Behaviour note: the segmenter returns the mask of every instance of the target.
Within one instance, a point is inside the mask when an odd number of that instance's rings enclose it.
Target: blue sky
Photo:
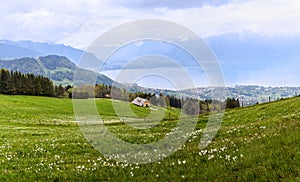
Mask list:
[[[15,40],[28,40],[46,42],[61,43],[85,50],[101,34],[120,24],[142,19],[159,19],[171,21],[182,25],[192,30],[207,42],[214,52],[221,65],[227,85],[242,84],[254,84],[280,86],[285,85],[300,85],[299,77],[300,55],[298,50],[300,37],[300,1],[290,0],[268,0],[264,1],[258,0],[225,0],[221,1],[213,0],[198,1],[194,0],[173,1],[169,0],[156,0],[150,1],[130,0],[126,1],[120,0],[88,0],[68,1],[49,0],[41,1],[29,0],[25,1],[15,0],[3,0],[0,7],[0,39]]]

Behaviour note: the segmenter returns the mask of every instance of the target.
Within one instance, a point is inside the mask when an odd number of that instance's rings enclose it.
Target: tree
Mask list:
[[[62,85],[58,85],[60,86],[55,86],[55,94],[57,97],[62,96],[65,94],[65,89],[66,88],[62,87]]]
[[[229,98],[227,98],[226,101],[226,108],[235,108],[240,107],[239,99]]]
[[[11,88],[9,83],[11,80],[11,76],[8,70],[2,69],[1,68],[0,75],[0,92],[6,94],[10,94],[10,90]]]
[[[189,115],[198,115],[200,112],[199,101],[197,99],[189,98],[184,100],[183,109],[184,112]]]
[[[54,91],[54,87],[52,81],[51,81],[47,78],[40,76],[36,76],[32,74],[22,74],[19,72],[12,72],[14,71],[9,72],[8,70],[2,69],[0,71],[0,93],[5,94],[9,94],[30,95],[38,95],[49,96],[53,96]]]

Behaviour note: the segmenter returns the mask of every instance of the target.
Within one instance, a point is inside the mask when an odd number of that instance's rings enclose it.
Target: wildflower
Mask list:
[[[181,165],[181,161],[179,159],[178,161],[178,165]]]
[[[207,150],[201,150],[199,153],[199,155],[205,155],[207,152]]]
[[[213,148],[215,149],[211,149],[211,153],[219,151],[216,149],[218,148]]]
[[[265,126],[260,126],[260,129],[265,129],[267,127]]]
[[[229,160],[228,161],[230,160],[230,155],[225,155],[225,160]]]
[[[209,157],[208,155],[208,160],[210,160],[214,158],[214,155],[210,155]]]
[[[226,147],[221,147],[220,149],[222,152],[226,150]]]

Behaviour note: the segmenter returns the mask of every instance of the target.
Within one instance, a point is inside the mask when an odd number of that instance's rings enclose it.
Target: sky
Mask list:
[[[252,33],[267,36],[294,36],[300,34],[300,2],[293,0],[268,0],[264,1],[256,0],[245,1],[235,0],[211,0],[184,0],[179,2],[175,2],[170,0],[152,0],[147,1],[133,0],[79,0],[75,1],[45,0],[41,1],[29,0],[2,0],[0,7],[0,23],[1,27],[0,34],[0,38],[12,40],[27,40],[61,43],[84,49],[94,41],[99,35],[113,27],[130,21],[148,18],[161,19],[172,21],[186,26],[197,33],[203,38],[228,33]]]
[[[299,77],[300,55],[297,50],[300,38],[300,1],[292,0],[209,0],[184,0],[176,2],[169,0],[152,0],[147,1],[135,0],[80,0],[74,1],[68,0],[64,1],[52,0],[37,1],[33,0],[2,0],[0,6],[0,39],[13,40],[30,40],[34,41],[60,43],[84,50],[90,46],[101,34],[123,23],[144,19],[159,19],[171,21],[185,26],[197,34],[207,42],[214,52],[222,67],[226,84],[230,85],[239,84],[252,84],[281,86],[285,85],[289,86],[300,85]]]

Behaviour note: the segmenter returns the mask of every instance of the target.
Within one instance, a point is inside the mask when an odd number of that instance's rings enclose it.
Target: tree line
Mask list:
[[[212,99],[200,100],[193,98],[185,98],[177,97],[173,95],[165,95],[161,94],[157,95],[153,93],[135,92],[129,92],[124,88],[119,88],[102,84],[98,84],[94,85],[84,85],[79,87],[73,88],[73,98],[81,99],[92,98],[111,98],[116,100],[129,101],[129,102],[133,101],[136,97],[140,97],[149,100],[152,105],[160,106],[165,107],[167,106],[181,109],[188,114],[201,114],[224,109],[225,108],[229,108],[229,109],[233,108],[240,107],[239,99],[232,98],[228,98],[224,101],[214,100]]]
[[[9,71],[5,69],[1,69],[0,72],[0,93],[4,94],[19,95],[26,95],[47,96],[53,96],[54,94],[55,89],[53,84],[51,80],[45,77],[41,76],[36,76],[32,74],[23,74],[17,71]]]
[[[216,111],[221,110],[226,108],[230,109],[240,107],[240,104],[239,99],[232,98],[228,98],[224,101],[221,101],[213,99],[209,99],[201,100],[193,98],[187,98],[177,97],[173,95],[172,96],[160,94],[158,96],[154,94],[139,92],[135,93],[129,93],[130,101],[137,97],[139,97],[144,98],[149,100],[151,104],[159,106],[168,106],[176,108],[183,109],[184,112],[192,115],[208,113],[212,111]]]
[[[1,69],[0,72],[0,93],[2,94],[15,95],[26,95],[39,96],[60,97],[65,96],[69,93],[66,92],[73,87],[69,85],[65,87],[64,87],[60,85],[58,86],[54,85],[52,81],[49,78],[38,75],[36,77],[33,73],[28,74],[24,74],[18,71],[10,71],[5,69]]]
[[[96,98],[112,98],[117,100],[132,101],[137,97],[145,98],[149,100],[151,104],[159,106],[168,106],[182,109],[189,114],[196,114],[199,110],[199,114],[221,109],[225,107],[228,108],[233,108],[240,107],[239,99],[228,98],[223,102],[215,100],[209,99],[204,100],[200,100],[192,98],[181,98],[179,97],[160,94],[158,96],[154,94],[141,92],[131,93],[126,91],[126,89],[103,84],[89,85],[85,85],[78,87],[73,88],[73,87],[69,85],[65,87],[61,86],[55,86],[49,78],[41,76],[36,76],[33,74],[23,74],[17,71],[9,71],[5,69],[0,69],[0,94],[21,95],[48,96],[66,97],[82,99],[95,97]]]

